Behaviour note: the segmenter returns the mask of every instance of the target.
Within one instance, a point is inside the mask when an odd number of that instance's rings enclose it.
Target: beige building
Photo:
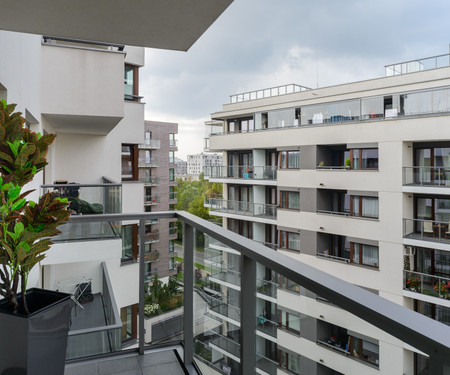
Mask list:
[[[426,64],[434,59],[386,66],[386,77],[316,89],[290,85],[231,96],[231,102],[211,115],[212,123],[223,122],[222,130],[210,135],[205,144],[211,152],[223,152],[222,167],[206,169],[205,175],[210,181],[223,183],[223,197],[208,199],[210,214],[222,217],[224,227],[265,244],[287,255],[370,291],[382,297],[450,325],[450,126],[450,68]],[[428,360],[416,350],[302,288],[280,279],[262,266],[257,271],[258,297],[257,367],[260,374],[409,374],[422,374]],[[226,252],[220,272],[210,278],[221,287],[221,299],[233,308],[238,308],[232,297],[235,289],[230,283],[233,268],[230,254]],[[221,351],[230,367],[235,368],[233,353],[223,347]],[[223,317],[224,332],[230,332],[228,315]],[[227,340],[233,340],[233,334],[227,334]]]

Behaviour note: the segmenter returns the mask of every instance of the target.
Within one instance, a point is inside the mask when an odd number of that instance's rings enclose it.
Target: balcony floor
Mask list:
[[[67,364],[65,368],[64,375],[158,375],[162,374],[173,375],[185,375],[184,370],[177,358],[174,347],[150,351],[142,356],[135,354],[129,354],[119,355],[112,357]]]

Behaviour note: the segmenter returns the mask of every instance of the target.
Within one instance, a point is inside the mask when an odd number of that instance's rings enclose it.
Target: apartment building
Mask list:
[[[175,164],[175,176],[177,177],[184,178],[182,179],[186,178],[187,172],[187,161],[177,158],[176,157]]]
[[[145,135],[143,144],[139,145],[139,180],[144,182],[144,200],[145,212],[166,211],[173,210],[177,201],[175,188],[176,184],[175,175],[175,154],[177,150],[176,134],[178,133],[178,124],[174,123],[151,121],[145,121],[144,127]],[[176,273],[175,260],[174,262],[175,252],[174,241],[177,237],[177,229],[175,225],[176,219],[161,219],[148,223],[146,227],[146,250],[149,255],[146,265],[146,275],[149,281],[156,274],[165,281],[172,275]]]
[[[221,110],[212,114],[208,127],[222,123],[222,129],[209,135],[205,143],[210,151],[223,153],[223,166],[205,168],[205,176],[212,182],[223,183],[223,198],[209,198],[205,203],[211,215],[222,217],[224,227],[380,296],[450,326],[450,130],[450,69],[446,55],[386,67],[386,77],[316,89],[289,85],[235,95]],[[303,288],[259,265],[257,271],[257,366],[258,374],[426,374],[427,358],[418,351]],[[214,287],[216,300],[210,303],[210,312],[220,324],[212,330],[221,337],[215,341],[213,354],[235,373],[238,367],[239,333],[240,285],[241,271],[238,252],[211,242],[206,256],[213,268],[209,280]],[[210,336],[200,333],[197,339],[205,343]]]
[[[198,154],[192,154],[187,156],[187,173],[188,175],[198,179],[199,175],[203,172],[204,168],[207,167],[218,166],[222,164],[222,154],[212,153],[202,153]]]

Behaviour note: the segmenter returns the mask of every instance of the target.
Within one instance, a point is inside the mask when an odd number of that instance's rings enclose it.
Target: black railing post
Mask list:
[[[191,365],[193,361],[193,304],[193,270],[194,264],[193,260],[194,254],[194,228],[184,222],[183,227],[183,236],[184,258],[184,268],[183,272],[184,276],[184,313],[183,318],[184,340],[184,364],[187,366]]]
[[[139,317],[139,354],[142,355],[144,354],[145,339],[144,315],[145,297],[145,238],[145,219],[140,219],[139,222],[139,307],[138,311]]]
[[[252,259],[242,254],[241,257],[241,319],[240,352],[240,374],[255,374],[256,354],[256,331],[255,333],[256,325],[256,262]]]

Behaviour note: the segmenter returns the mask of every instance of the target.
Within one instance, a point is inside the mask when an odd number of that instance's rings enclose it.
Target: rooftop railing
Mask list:
[[[197,324],[200,312],[208,313],[209,308],[206,301],[196,296],[194,286],[194,257],[199,251],[199,234],[207,235],[240,255],[241,277],[239,300],[240,308],[235,307],[230,310],[229,305],[219,300],[215,306],[219,311],[216,317],[220,318],[221,312],[226,313],[225,318],[231,314],[240,324],[238,339],[232,341],[239,342],[239,360],[236,364],[240,374],[253,374],[260,358],[257,354],[256,336],[257,324],[254,319],[257,315],[256,297],[257,289],[257,264],[267,268],[296,284],[304,288],[383,331],[421,351],[429,356],[429,373],[436,375],[444,375],[445,367],[450,365],[450,327],[372,293],[278,252],[275,252],[261,244],[215,225],[186,212],[169,211],[153,213],[98,215],[85,215],[72,217],[73,222],[79,224],[89,224],[106,220],[111,222],[132,221],[139,223],[139,295],[137,343],[137,352],[144,354],[146,347],[144,340],[145,334],[145,262],[144,250],[145,238],[145,222],[155,218],[163,219],[176,218],[183,222],[184,294],[183,336],[184,346],[183,358],[186,368],[192,368],[200,357],[205,364],[218,368],[222,367],[213,357],[217,352],[205,340],[209,327],[203,332]],[[232,351],[230,347],[219,348],[228,353]],[[381,370],[385,365],[381,356],[379,365]],[[399,350],[403,351],[403,346],[399,345]],[[197,343],[204,342],[204,346]]]
[[[286,85],[278,86],[265,89],[257,90],[238,94],[230,95],[230,103],[236,103],[246,101],[266,98],[276,96],[295,93],[303,91],[310,90],[310,88],[295,84],[288,84]]]
[[[433,69],[439,68],[446,67],[450,66],[450,54],[444,54],[431,57],[407,61],[399,63],[387,65],[385,67],[385,72],[386,76],[391,76],[404,74]]]

